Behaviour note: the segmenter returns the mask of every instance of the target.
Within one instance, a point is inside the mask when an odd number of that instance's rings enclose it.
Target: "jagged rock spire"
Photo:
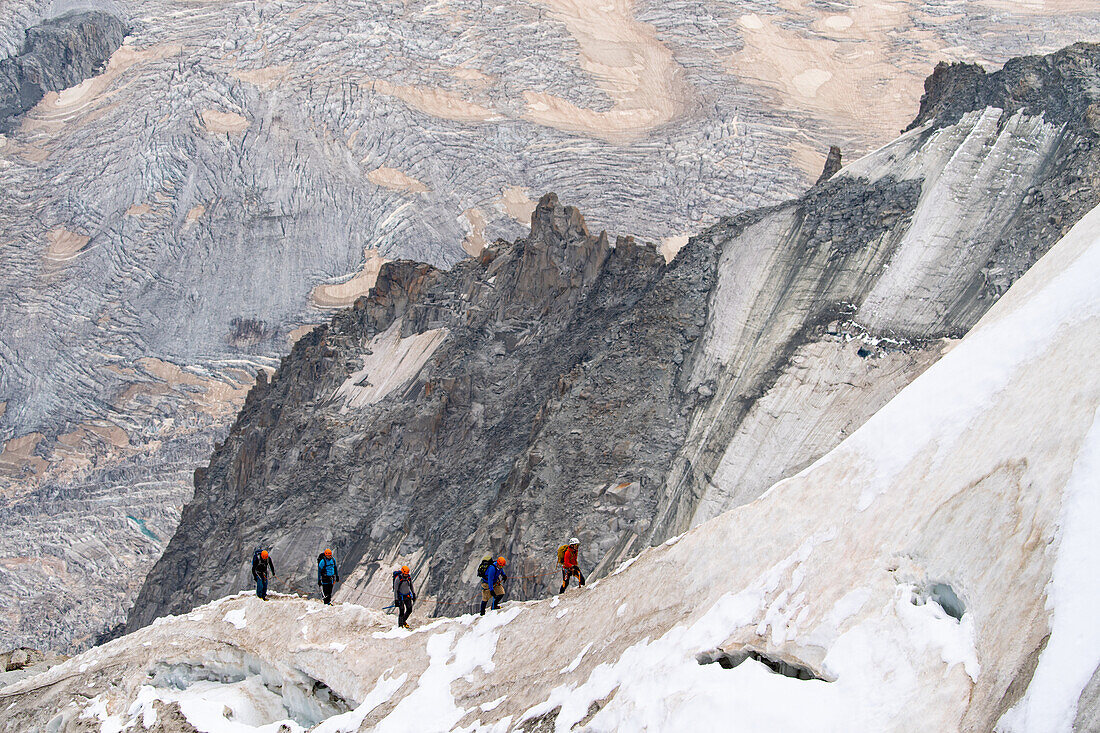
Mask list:
[[[828,180],[842,168],[842,156],[840,147],[833,144],[830,148],[825,164],[821,173],[814,185],[818,185]]]

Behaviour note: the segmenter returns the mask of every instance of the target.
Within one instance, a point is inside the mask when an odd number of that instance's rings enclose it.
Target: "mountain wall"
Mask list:
[[[1009,733],[1092,730],[1098,710],[1094,689],[1100,672],[1100,630],[1096,625],[1095,557],[1100,550],[1100,374],[1094,364],[1100,345],[1100,214],[1100,207],[1089,213],[1004,295],[957,345],[838,446],[802,473],[778,483],[762,496],[643,553],[590,586],[552,599],[508,603],[498,611],[424,623],[407,632],[376,609],[282,595],[263,602],[244,592],[169,618],[0,690],[0,729],[69,731],[139,729],[178,733],[196,730],[431,731],[503,732],[661,730],[800,731],[1002,731]]]
[[[727,509],[752,501],[776,481],[796,473],[835,446],[944,353],[1067,228],[1097,203],[1098,151],[1094,119],[1100,46],[1081,44],[988,76],[989,88],[1005,88],[1004,75],[1042,70],[1059,75],[1058,93],[1073,103],[1008,111],[988,106],[970,110],[952,124],[924,124],[855,163],[795,201],[726,219],[697,236],[667,265],[652,246],[590,233],[577,211],[545,196],[533,213],[531,235],[513,243],[499,242],[447,272],[410,262],[384,264],[373,292],[300,341],[273,377],[254,388],[227,439],[196,477],[196,491],[171,542],[137,598],[128,629],[189,608],[247,584],[246,557],[260,544],[282,559],[291,588],[311,589],[312,559],[323,546],[334,547],[343,564],[345,601],[386,597],[384,568],[401,559],[414,567],[438,614],[468,608],[476,563],[488,551],[512,558],[513,598],[537,598],[555,589],[554,548],[571,534],[583,539],[585,565],[598,577],[629,557]]]
[[[89,78],[72,63],[71,86],[48,92],[0,137],[0,540],[0,630],[16,644],[79,649],[124,614],[151,563],[164,548],[192,491],[191,478],[229,428],[258,372],[272,370],[302,333],[369,291],[382,260],[412,258],[445,268],[501,237],[522,237],[539,193],[555,189],[582,208],[594,225],[659,243],[667,255],[719,217],[785,200],[813,181],[831,144],[854,157],[889,141],[913,114],[927,70],[941,59],[995,65],[1019,54],[1051,51],[1082,38],[1100,38],[1100,21],[1090,0],[1067,0],[1054,7],[976,0],[965,11],[911,0],[856,0],[844,6],[790,3],[701,4],[692,0],[615,2],[530,0],[506,7],[473,0],[426,2],[280,0],[267,3],[100,0],[5,0],[0,18],[0,52],[16,60],[28,37],[50,26],[59,11],[95,9],[119,17],[128,35],[97,74]]]

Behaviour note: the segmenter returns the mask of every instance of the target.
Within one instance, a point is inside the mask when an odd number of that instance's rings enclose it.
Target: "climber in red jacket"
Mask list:
[[[578,561],[579,540],[574,536],[559,554],[559,558],[562,566],[563,580],[559,594],[564,593],[568,586],[570,578],[575,577],[577,578],[581,587],[585,586],[585,579],[579,568]]]

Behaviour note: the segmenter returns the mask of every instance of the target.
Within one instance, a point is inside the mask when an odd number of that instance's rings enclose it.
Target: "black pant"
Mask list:
[[[402,626],[406,625],[408,619],[411,614],[413,606],[413,601],[411,596],[403,596],[394,600],[398,610],[398,625]]]
[[[333,580],[330,578],[326,578],[320,582],[324,604],[328,605],[331,604],[331,600],[333,587]]]
[[[576,577],[579,582],[579,586],[585,586],[585,580],[579,569],[579,566],[575,566],[571,568],[565,567],[563,565],[563,580],[559,593],[564,593],[571,577]]]

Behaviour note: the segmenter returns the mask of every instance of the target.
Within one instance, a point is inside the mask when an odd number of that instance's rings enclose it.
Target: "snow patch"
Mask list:
[[[407,678],[407,674],[402,674],[397,677],[388,677],[389,670],[376,681],[375,686],[362,702],[353,710],[328,718],[315,728],[313,733],[351,733],[358,730],[369,713],[379,706],[389,701],[405,682]]]
[[[374,632],[371,637],[378,639],[395,639],[404,638],[412,635],[413,631],[409,629],[405,629],[395,625],[392,629],[382,632]]]
[[[399,318],[385,331],[373,337],[368,344],[362,357],[362,368],[351,375],[337,390],[333,398],[344,401],[343,411],[380,402],[386,395],[411,381],[450,333],[447,329],[434,329],[402,338],[401,334],[403,319]]]
[[[496,667],[492,660],[501,628],[518,616],[521,609],[514,608],[487,616],[461,636],[455,628],[430,636],[425,647],[429,657],[429,667],[420,675],[417,688],[401,700],[387,717],[381,721],[375,729],[376,733],[401,733],[423,729],[424,722],[430,720],[435,730],[450,730],[467,712],[456,705],[450,689],[452,683],[461,678],[469,678],[478,668],[488,674]]]
[[[617,568],[611,575],[614,576],[619,574],[623,572],[627,569],[637,560],[639,556],[635,556],[630,558],[620,564]]]
[[[88,702],[89,703],[81,713],[79,717],[83,720],[94,718],[100,720],[100,733],[120,733],[124,728],[121,715],[109,715],[107,708],[107,703],[102,695],[98,695]]]
[[[229,684],[214,681],[196,682],[181,690],[143,686],[137,700],[130,708],[129,713],[133,718],[141,713],[143,722],[153,710],[152,702],[156,700],[167,703],[176,702],[186,721],[202,733],[275,733],[288,730],[292,733],[300,733],[306,729],[287,716],[282,697],[269,689],[258,674]]]
[[[224,617],[225,621],[231,624],[238,629],[242,629],[248,624],[245,615],[245,609],[237,609],[227,612]]]
[[[842,623],[859,612],[871,597],[871,590],[867,588],[857,588],[848,592],[836,602],[824,618],[824,623],[838,629]]]
[[[915,605],[911,600],[916,591],[915,587],[902,585],[898,587],[895,605],[897,614],[907,628],[914,647],[922,649],[930,646],[939,647],[942,660],[950,667],[961,663],[971,679],[976,681],[980,669],[974,644],[975,634],[972,615],[964,614],[961,620],[956,621],[937,602]]]
[[[583,658],[595,642],[589,642],[572,661],[569,665],[560,670],[560,674],[564,674],[572,672],[576,670],[580,664]]]

